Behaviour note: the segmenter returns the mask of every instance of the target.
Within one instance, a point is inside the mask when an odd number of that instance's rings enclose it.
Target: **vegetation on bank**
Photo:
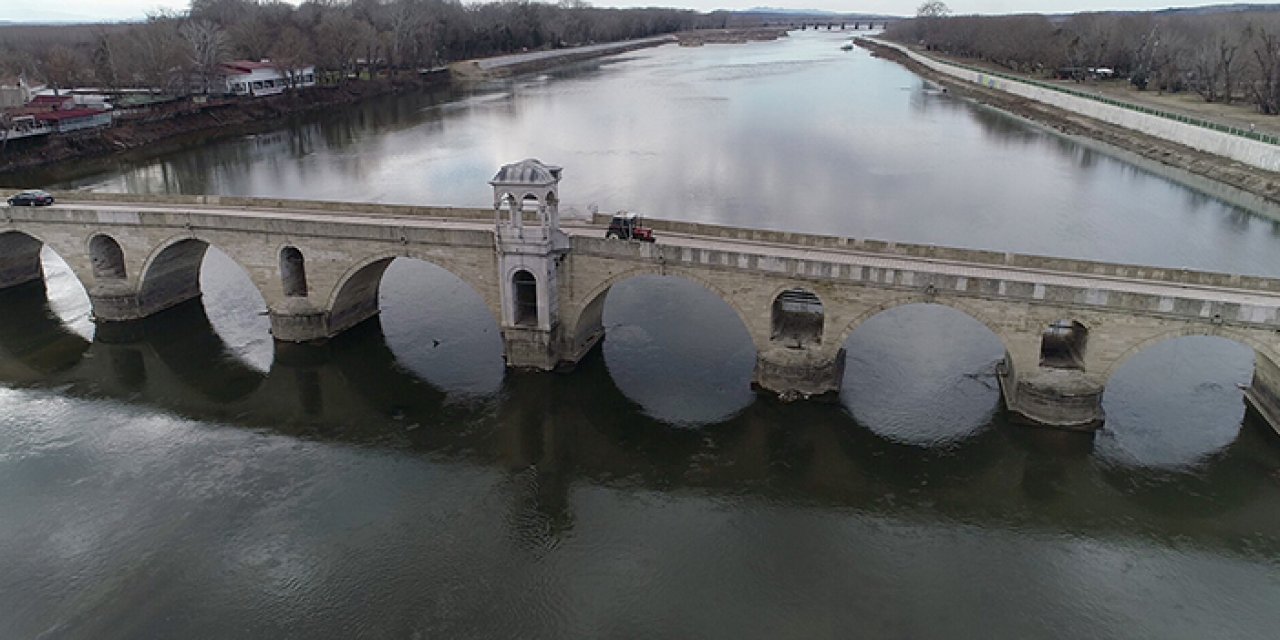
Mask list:
[[[204,83],[192,81],[216,73],[220,64],[230,59],[270,60],[286,69],[314,63],[321,78],[330,81],[435,67],[452,61],[523,51],[629,39],[699,28],[723,28],[730,17],[726,13],[701,14],[688,10],[657,8],[625,9],[595,8],[579,0],[563,0],[557,5],[526,1],[465,4],[452,0],[308,0],[296,6],[273,0],[192,0],[187,13],[154,13],[145,22],[70,26],[14,25],[0,28],[0,74],[24,77],[54,87],[93,86],[106,89],[143,88],[179,96]]]
[[[1042,15],[952,16],[943,2],[932,0],[921,5],[915,18],[891,24],[884,37],[953,56],[973,59],[1021,73],[1046,77],[1066,77],[1082,80],[1089,77],[1122,77],[1138,88],[1169,92],[1195,92],[1210,102],[1246,101],[1263,114],[1280,114],[1280,6],[1242,6],[1235,10],[1188,10],[1147,13],[1114,12],[1051,16]]]

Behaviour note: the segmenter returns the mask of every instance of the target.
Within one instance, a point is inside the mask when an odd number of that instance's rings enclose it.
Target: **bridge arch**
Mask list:
[[[92,276],[86,257],[78,252],[84,245],[73,242],[64,243],[59,247],[49,243],[42,236],[26,231],[6,230],[0,232],[0,291],[28,284],[39,284],[51,310],[67,325],[77,333],[87,338],[93,335],[89,294]],[[51,269],[46,269],[46,259],[50,256],[52,260],[48,265]],[[49,255],[42,254],[47,246]]]
[[[1223,453],[1242,437],[1241,428],[1249,405],[1261,410],[1265,418],[1275,405],[1280,384],[1280,371],[1274,351],[1266,345],[1267,333],[1210,325],[1166,328],[1130,341],[1103,369],[1103,394],[1101,400],[1107,414],[1107,438],[1099,444],[1098,455],[1126,466],[1184,469],[1203,464]],[[1143,427],[1158,423],[1159,429]]]
[[[996,378],[998,361],[1010,359],[1010,344],[999,326],[966,302],[933,296],[896,296],[853,317],[837,346],[843,349],[844,376],[839,388],[840,403],[859,424],[886,441],[922,447],[950,446],[985,432],[1002,398]]]
[[[483,300],[494,321],[500,326],[502,316],[500,302],[496,299],[495,286],[485,281],[484,274],[478,274],[471,270],[461,269],[456,265],[427,254],[421,254],[411,251],[399,251],[375,254],[364,258],[344,271],[332,286],[324,307],[329,335],[335,335],[377,314],[379,301],[378,296],[383,276],[393,261],[399,258],[421,261],[442,269],[466,284]]]
[[[607,334],[599,362],[618,391],[657,421],[689,427],[720,423],[750,405],[756,399],[752,387],[754,369],[761,354],[756,335],[761,325],[768,329],[767,311],[754,328],[740,306],[717,285],[682,270],[635,267],[612,275],[596,285],[565,317],[565,339],[578,338],[575,348],[581,354]],[[637,285],[611,296],[617,286],[638,279]],[[610,302],[609,329],[604,326],[606,303]]]
[[[219,245],[205,238],[188,234],[167,238],[151,251],[140,270],[137,291],[138,306],[141,317],[146,317],[202,295],[200,276],[208,249]],[[252,277],[252,272],[232,254],[219,248],[220,252],[236,265],[240,274],[252,284],[253,289],[264,302],[270,298],[260,282]]]
[[[1158,332],[1131,343],[1113,359],[1106,363],[1101,376],[1104,385],[1109,381],[1117,370],[1136,355],[1157,344],[1183,337],[1198,336],[1221,337],[1248,347],[1253,351],[1255,362],[1255,369],[1262,365],[1269,365],[1275,368],[1280,361],[1280,357],[1248,332],[1240,331],[1227,327],[1208,325],[1188,324],[1179,327]]]
[[[561,316],[568,330],[565,335],[571,338],[576,350],[583,345],[592,343],[603,334],[603,311],[608,292],[613,286],[635,277],[648,275],[680,278],[694,283],[712,293],[732,309],[752,340],[758,352],[762,349],[756,325],[750,322],[750,318],[733,298],[716,285],[688,270],[668,267],[644,265],[634,267],[610,276],[590,290],[588,294],[580,298],[584,301]],[[767,332],[762,338],[768,342]]]
[[[1007,352],[1012,342],[1003,327],[989,318],[985,313],[964,299],[935,295],[913,294],[905,296],[896,297],[867,309],[850,320],[835,340],[835,344],[843,345],[857,328],[876,315],[894,308],[915,304],[932,304],[951,308],[964,314],[984,325],[999,339]]]

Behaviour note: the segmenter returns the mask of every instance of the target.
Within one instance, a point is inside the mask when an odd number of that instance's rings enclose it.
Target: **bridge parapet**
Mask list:
[[[1237,292],[1169,284],[1165,281],[1081,273],[1055,274],[1029,270],[985,268],[981,265],[925,260],[886,260],[876,255],[810,251],[784,253],[773,247],[748,245],[737,251],[690,245],[626,243],[578,236],[573,243],[576,252],[632,260],[647,260],[661,264],[770,274],[777,277],[868,286],[935,295],[941,294],[1048,305],[1129,312],[1246,327],[1280,328],[1280,294],[1242,289]],[[1257,278],[1270,284],[1280,281]],[[902,256],[885,252],[884,256]]]
[[[426,206],[391,204],[235,196],[165,194],[130,194],[77,191],[52,192],[58,202],[73,203],[135,204],[150,207],[165,206],[203,208],[209,207],[250,209],[257,211],[291,211],[377,217],[401,217],[493,221],[493,209],[478,207]],[[534,220],[535,213],[526,215],[526,220]]]
[[[751,242],[880,254],[885,255],[1026,269],[1157,281],[1178,284],[1228,288],[1280,293],[1280,278],[1202,271],[1180,268],[1136,265],[1047,256],[941,246],[747,228],[646,218],[646,223],[657,231],[693,236]],[[609,216],[597,213],[593,218],[593,224],[608,224]]]

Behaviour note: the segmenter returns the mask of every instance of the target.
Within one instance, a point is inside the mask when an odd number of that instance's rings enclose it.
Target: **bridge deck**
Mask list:
[[[1270,279],[1248,278],[1265,283],[1266,288],[1232,287],[1056,270],[925,257],[895,255],[849,247],[813,246],[737,238],[730,238],[662,230],[658,234],[658,246],[665,253],[684,249],[727,252],[886,270],[929,273],[966,278],[999,280],[1045,286],[1059,286],[1264,307],[1280,307],[1280,283]],[[269,206],[261,208],[243,206],[146,204],[127,202],[78,201],[64,200],[53,206],[53,210],[87,210],[121,214],[150,213],[173,215],[222,216],[239,219],[307,222],[402,228],[489,231],[495,227],[488,209],[448,209],[445,216],[401,215]],[[573,238],[602,238],[605,226],[582,220],[564,219],[561,228]],[[457,217],[448,216],[449,210],[457,212]],[[1228,277],[1223,274],[1210,274],[1216,277]]]

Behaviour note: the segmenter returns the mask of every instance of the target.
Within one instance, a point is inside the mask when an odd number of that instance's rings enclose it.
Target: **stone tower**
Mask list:
[[[570,246],[568,236],[559,229],[558,187],[562,168],[545,164],[535,159],[528,159],[502,167],[490,182],[493,188],[498,259],[498,276],[501,280],[502,322],[506,361],[509,366],[548,370],[558,365],[557,338],[560,329],[558,307],[558,276],[561,263]]]

